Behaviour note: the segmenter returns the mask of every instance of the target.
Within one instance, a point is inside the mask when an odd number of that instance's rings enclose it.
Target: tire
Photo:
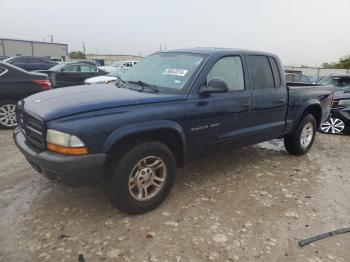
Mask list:
[[[111,178],[107,183],[107,190],[113,204],[118,208],[128,214],[141,214],[152,210],[162,203],[171,190],[176,174],[176,163],[173,155],[170,149],[162,143],[153,141],[144,142],[132,147],[120,158],[116,157],[117,163],[111,167]]]
[[[288,135],[284,137],[284,144],[286,149],[290,154],[295,155],[303,155],[307,153],[309,151],[313,144],[316,132],[316,121],[313,115],[309,114],[308,114],[303,117],[294,133]]]
[[[17,102],[13,100],[7,100],[3,101],[0,101],[0,128],[3,129],[12,129],[16,127],[17,125],[17,121],[15,111],[16,106]]]
[[[345,125],[344,121],[338,118],[330,117],[328,120],[321,124],[320,129],[321,132],[331,134],[340,134],[344,131],[345,127]]]

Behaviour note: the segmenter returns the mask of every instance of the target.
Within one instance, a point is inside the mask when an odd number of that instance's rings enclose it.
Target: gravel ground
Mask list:
[[[304,261],[309,262],[332,261],[350,261],[350,234],[344,234],[325,239],[301,248],[296,244],[299,240],[330,231],[350,226],[350,164],[349,157],[350,149],[349,136],[318,135],[313,148],[306,156],[298,157],[287,155],[280,140],[276,140],[239,150],[217,154],[190,163],[179,172],[174,188],[165,202],[153,212],[138,216],[128,216],[113,208],[106,197],[102,186],[93,188],[70,188],[49,182],[34,171],[15,147],[11,131],[0,131],[0,261],[78,261],[79,255],[81,260],[90,261],[276,261]]]

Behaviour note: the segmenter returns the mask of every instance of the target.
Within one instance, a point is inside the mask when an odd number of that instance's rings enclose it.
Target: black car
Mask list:
[[[342,75],[331,75],[322,77],[317,83],[317,85],[320,85],[329,86],[333,87],[335,91],[339,91],[346,90],[350,91],[350,74],[344,74]]]
[[[51,84],[47,76],[43,74],[35,73],[28,72],[22,69],[6,63],[0,62],[0,128],[5,129],[14,128],[17,124],[15,113],[15,108],[18,101],[30,95],[46,90],[51,89]]]
[[[339,91],[334,94],[335,95],[332,106],[330,118],[326,121],[320,126],[320,130],[325,133],[337,134],[350,132],[350,91]]]
[[[58,62],[52,61],[50,60],[45,58],[32,56],[18,56],[14,57],[11,57],[3,61],[6,62],[21,68],[28,71],[41,70],[49,69],[50,68],[58,64],[56,63]]]
[[[80,85],[84,84],[84,80],[88,78],[98,76],[105,75],[108,73],[99,69],[95,66],[84,63],[78,63],[60,63],[53,67],[48,70],[41,70],[37,72],[46,73],[51,81],[53,88],[64,87],[69,86]]]

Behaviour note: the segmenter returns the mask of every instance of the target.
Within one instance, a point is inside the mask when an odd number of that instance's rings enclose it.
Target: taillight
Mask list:
[[[337,107],[337,106],[339,103],[339,99],[333,99],[332,104],[332,108]]]
[[[50,90],[52,88],[50,80],[33,80],[33,82],[37,84],[44,90]]]

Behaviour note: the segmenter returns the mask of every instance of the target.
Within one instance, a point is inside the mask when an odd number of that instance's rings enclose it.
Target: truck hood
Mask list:
[[[125,88],[118,88],[113,84],[97,84],[93,85],[88,85],[68,87],[41,92],[28,97],[21,102],[23,104],[25,110],[41,117],[46,121],[59,118],[87,112],[111,108],[142,104],[166,102],[170,101],[185,100],[186,96],[184,95],[158,93],[142,92]]]

